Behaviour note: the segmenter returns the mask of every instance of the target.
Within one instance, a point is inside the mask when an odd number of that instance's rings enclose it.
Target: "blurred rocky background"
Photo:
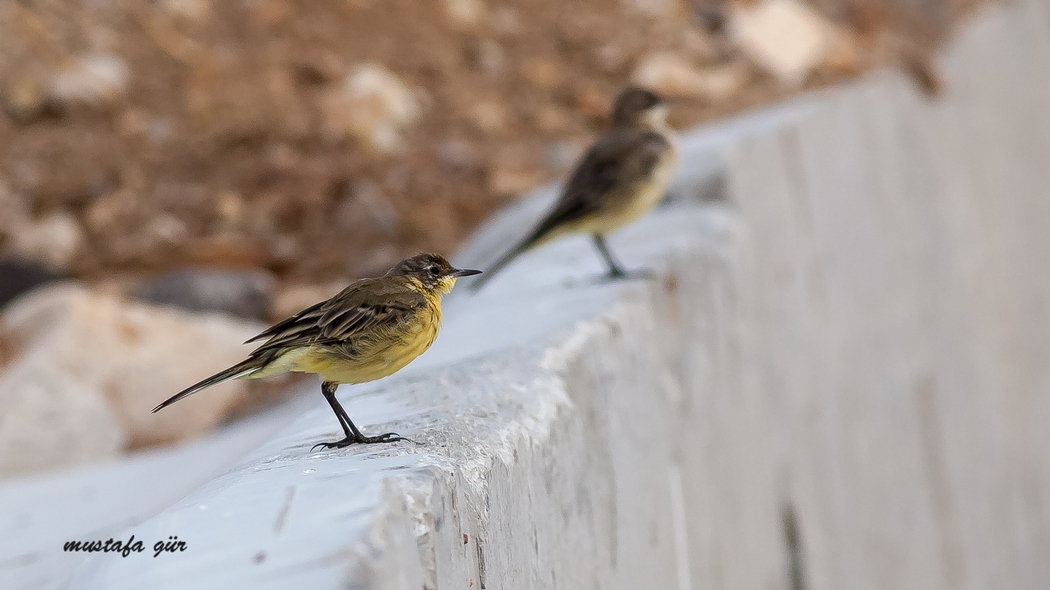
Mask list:
[[[540,0],[129,0],[121,2],[10,0],[0,4],[0,477],[91,461],[196,435],[272,396],[274,385],[232,383],[154,416],[148,410],[175,391],[239,359],[247,350],[239,344],[269,322],[329,296],[352,279],[380,273],[399,258],[421,250],[448,252],[487,214],[534,187],[560,178],[596,131],[606,125],[611,97],[628,82],[646,85],[673,99],[672,124],[681,128],[862,74],[875,66],[903,67],[932,99],[947,89],[936,68],[935,49],[971,6],[953,0],[814,1]]]

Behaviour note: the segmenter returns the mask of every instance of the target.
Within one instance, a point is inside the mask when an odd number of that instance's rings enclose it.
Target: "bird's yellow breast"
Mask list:
[[[434,301],[397,327],[380,330],[359,337],[343,346],[315,346],[290,353],[297,356],[289,361],[293,371],[319,374],[326,381],[344,384],[364,383],[388,376],[400,370],[428,349],[437,337],[441,321],[440,301]]]

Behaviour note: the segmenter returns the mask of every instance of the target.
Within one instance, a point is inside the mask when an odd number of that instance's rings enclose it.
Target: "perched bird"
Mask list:
[[[513,259],[527,250],[568,233],[590,233],[598,251],[608,265],[610,278],[620,278],[628,275],[611,253],[604,239],[605,235],[639,218],[651,210],[664,195],[672,177],[678,159],[674,136],[666,121],[667,105],[659,96],[645,89],[630,87],[621,92],[615,100],[611,128],[601,136],[580,159],[552,209],[523,240],[511,249],[490,268],[483,277],[472,284],[471,289],[477,290]]]
[[[392,433],[371,437],[364,436],[351,420],[335,397],[337,385],[365,383],[388,376],[400,370],[430,347],[437,335],[441,321],[441,297],[453,288],[458,278],[478,274],[482,271],[455,269],[442,255],[420,254],[401,261],[381,277],[355,281],[331,299],[316,304],[269,328],[245,343],[266,339],[247,359],[178,393],[154,408],[154,412],[210,386],[232,379],[255,379],[292,372],[315,373],[322,377],[321,391],[335,414],[345,434],[342,440],[317,445],[325,448],[342,447],[355,443],[375,443],[402,440],[400,435]]]

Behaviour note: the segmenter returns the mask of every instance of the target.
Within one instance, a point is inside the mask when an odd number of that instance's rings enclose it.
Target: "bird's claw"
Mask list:
[[[356,441],[365,444],[395,442],[403,440],[409,440],[396,433],[390,432],[381,435],[370,437],[361,437]]]
[[[334,442],[324,442],[316,444],[311,448],[311,452],[319,448],[325,449],[342,448],[356,443],[363,444],[385,443],[406,440],[411,442],[415,442],[396,433],[391,432],[380,435],[371,437],[360,436],[356,437],[347,437]]]
[[[326,442],[318,443],[311,447],[311,452],[315,451],[319,448],[324,449],[340,448],[348,446],[354,442],[356,442],[348,438],[345,438],[335,442]]]

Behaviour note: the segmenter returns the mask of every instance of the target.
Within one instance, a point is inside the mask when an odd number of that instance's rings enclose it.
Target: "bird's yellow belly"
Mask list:
[[[423,314],[407,326],[403,332],[393,337],[377,339],[375,343],[358,343],[354,355],[334,347],[313,347],[306,349],[299,359],[295,359],[293,371],[319,374],[325,381],[347,384],[363,383],[383,378],[400,370],[428,349],[436,338],[440,322],[440,315],[431,311]]]

